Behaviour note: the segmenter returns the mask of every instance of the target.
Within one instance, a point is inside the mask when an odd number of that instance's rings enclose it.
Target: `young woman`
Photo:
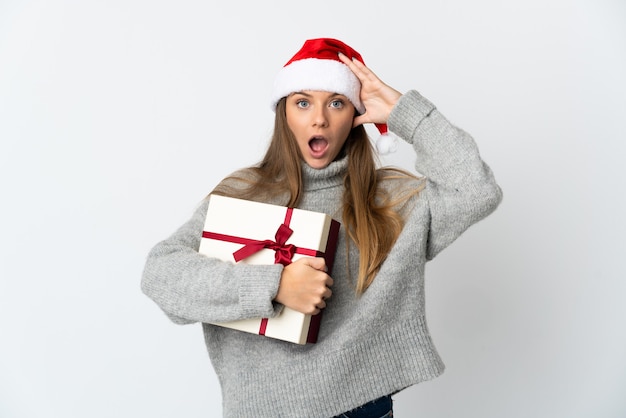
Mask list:
[[[202,323],[208,352],[222,387],[224,417],[392,417],[391,395],[409,386],[437,377],[445,368],[430,338],[425,318],[424,265],[457,238],[469,227],[491,213],[501,201],[501,192],[470,135],[452,125],[429,101],[413,90],[402,94],[382,82],[363,62],[360,54],[339,40],[323,38],[310,40],[278,73],[271,101],[276,114],[274,135],[260,164],[239,171],[224,179],[212,193],[327,213],[342,224],[332,273],[327,271],[323,258],[302,258],[287,266],[234,264],[200,255],[198,249],[210,194],[202,203],[188,222],[149,252],[141,288],[177,324]],[[276,316],[284,306],[312,315],[324,309],[317,344],[300,345],[217,326],[207,323]],[[405,171],[377,167],[374,149],[362,125],[374,122],[383,133],[387,128],[414,148],[419,178]]]

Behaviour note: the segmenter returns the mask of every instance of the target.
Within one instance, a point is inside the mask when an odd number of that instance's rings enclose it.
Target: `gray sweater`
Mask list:
[[[358,271],[358,255],[353,244],[347,251],[345,230],[341,229],[332,276],[334,280],[333,293],[324,310],[317,343],[304,346],[207,324],[246,318],[275,316],[282,308],[272,301],[278,289],[282,265],[265,266],[227,263],[197,254],[208,202],[206,198],[188,222],[167,239],[157,244],[149,254],[142,279],[142,290],[176,323],[202,323],[209,355],[222,387],[224,417],[247,417],[327,418],[354,408],[369,401],[435,377],[443,372],[444,366],[431,340],[425,319],[424,264],[450,244],[471,225],[490,214],[501,201],[501,192],[471,137],[448,122],[430,102],[413,90],[401,97],[388,119],[389,129],[414,147],[416,154],[416,170],[426,177],[426,187],[405,206],[406,225],[373,283],[361,297],[355,296],[353,274]],[[345,158],[317,171],[304,165],[305,192],[299,208],[327,213],[341,222],[342,177],[347,167]],[[420,187],[420,181],[388,180],[381,185],[394,193],[398,187]]]

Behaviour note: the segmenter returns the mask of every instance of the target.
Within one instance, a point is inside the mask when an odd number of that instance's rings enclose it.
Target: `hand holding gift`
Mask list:
[[[331,287],[333,283],[333,279],[326,273],[327,267],[324,258],[318,257],[316,258],[304,258],[297,260],[285,267],[282,274],[277,296],[275,300],[289,308],[308,315],[315,315],[319,313],[321,309],[326,307],[326,301],[332,294]]]

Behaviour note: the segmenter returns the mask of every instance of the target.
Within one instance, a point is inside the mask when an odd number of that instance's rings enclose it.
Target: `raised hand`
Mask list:
[[[339,57],[342,62],[347,65],[360,81],[361,85],[360,98],[366,109],[365,113],[354,118],[354,127],[365,123],[386,123],[389,115],[394,106],[402,94],[386,84],[377,77],[375,73],[362,63],[356,59],[351,59],[343,54],[339,53]]]

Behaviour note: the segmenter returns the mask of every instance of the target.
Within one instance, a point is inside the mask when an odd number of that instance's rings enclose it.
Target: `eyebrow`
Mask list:
[[[312,94],[307,93],[303,91],[296,91],[292,93],[291,94],[291,95],[295,95],[297,94],[302,95],[308,97],[312,97]],[[346,97],[343,94],[335,92],[326,92],[329,93],[329,97],[342,96]]]

